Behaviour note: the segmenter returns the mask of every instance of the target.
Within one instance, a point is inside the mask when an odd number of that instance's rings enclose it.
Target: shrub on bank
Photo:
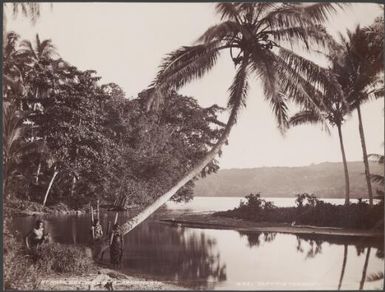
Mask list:
[[[44,273],[70,273],[79,274],[83,273],[88,272],[92,269],[93,265],[92,258],[87,255],[83,247],[60,244],[56,243],[42,245],[37,254],[33,254],[34,263],[38,270]]]
[[[384,229],[384,205],[383,201],[371,208],[368,204],[362,202],[350,204],[349,206],[341,205],[335,205],[318,200],[314,195],[302,194],[298,195],[296,201],[297,207],[292,207],[278,208],[272,203],[261,199],[259,194],[255,195],[251,194],[246,196],[247,202],[243,202],[236,208],[227,211],[214,213],[215,216],[220,216],[244,219],[257,222],[284,223],[292,224],[294,221],[296,225],[309,225],[331,227],[356,228],[359,229]]]
[[[7,218],[4,223],[3,238],[3,266],[4,270],[3,275],[4,285],[3,283],[5,289],[15,289],[28,290],[37,289],[39,282],[38,275],[38,271],[37,267],[33,263],[31,257],[27,254],[21,243],[16,239],[14,235],[9,232],[8,223]]]
[[[90,272],[94,269],[93,261],[91,256],[87,255],[85,248],[80,246],[76,246],[64,245],[56,243],[43,244],[36,252],[32,252],[26,249],[24,243],[13,235],[9,230],[9,219],[5,218],[4,227],[4,251],[4,270],[3,274],[4,278],[4,288],[7,289],[33,290],[38,288],[41,278],[47,275],[52,274],[65,273],[78,274]]]

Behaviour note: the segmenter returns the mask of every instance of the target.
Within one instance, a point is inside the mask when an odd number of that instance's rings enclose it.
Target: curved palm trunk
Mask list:
[[[362,278],[361,278],[359,290],[363,290],[366,277],[368,264],[370,255],[371,248],[369,246],[368,248],[365,261],[363,269]]]
[[[343,162],[345,178],[345,205],[349,205],[350,201],[350,188],[349,175],[348,170],[347,163],[344,146],[342,134],[341,125],[337,125],[341,150]]]
[[[348,246],[346,243],[344,246],[344,255],[342,268],[340,277],[339,281],[338,290],[342,289],[341,288],[342,282],[344,275],[346,266],[348,250]]]
[[[55,179],[55,178],[59,172],[60,171],[55,170],[53,175],[48,186],[43,202],[43,207],[45,206],[46,202],[47,199],[51,188]]]
[[[199,175],[203,168],[214,159],[220,150],[222,146],[226,143],[227,139],[232,127],[236,121],[236,109],[233,109],[223,134],[216,144],[209,152],[204,159],[203,159],[191,170],[181,179],[167,192],[160,197],[152,204],[144,210],[139,214],[121,226],[123,235],[127,234],[130,231],[146,219],[159,208],[164,204],[182,187],[189,181],[198,175]]]
[[[363,157],[365,169],[365,173],[367,184],[368,189],[369,203],[371,207],[373,204],[373,196],[371,183],[369,165],[367,152],[364,133],[360,106],[359,104],[357,107],[358,118],[359,122],[359,131],[362,149],[363,153]]]
[[[199,163],[192,169],[182,178],[168,191],[161,196],[153,203],[136,216],[131,219],[122,225],[121,228],[122,234],[123,236],[132,230],[151,215],[164,204],[182,187],[189,181],[198,175],[199,175],[203,168],[214,159],[222,147],[226,142],[228,138],[230,132],[232,128],[236,121],[237,112],[240,106],[240,104],[232,109],[231,113],[223,133],[217,143]],[[108,242],[103,242],[96,254],[98,259],[100,259],[105,250],[109,248]]]

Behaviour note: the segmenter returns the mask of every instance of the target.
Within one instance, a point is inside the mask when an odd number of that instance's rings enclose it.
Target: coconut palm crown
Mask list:
[[[292,93],[293,101],[308,106],[316,106],[319,101],[315,101],[312,95],[307,94],[303,89],[309,87],[309,82],[316,83],[321,90],[328,72],[316,66],[311,62],[293,52],[289,47],[310,49],[311,45],[327,45],[330,38],[321,24],[326,20],[328,13],[336,10],[336,5],[328,3],[307,4],[299,3],[218,3],[215,8],[221,17],[222,22],[208,29],[198,40],[195,45],[183,47],[173,52],[166,57],[152,86],[153,93],[148,102],[149,108],[157,108],[162,101],[163,91],[171,89],[178,89],[192,80],[200,78],[215,65],[221,52],[227,50],[238,69],[230,90],[230,96],[228,102],[228,107],[237,113],[241,106],[246,104],[246,100],[249,76],[252,74],[263,82],[264,92],[265,97],[271,104],[280,128],[284,129],[287,125],[287,108],[284,96],[280,94],[280,88],[284,88]]]

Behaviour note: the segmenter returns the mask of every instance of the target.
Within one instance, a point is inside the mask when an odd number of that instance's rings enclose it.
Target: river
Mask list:
[[[384,271],[384,241],[331,236],[298,236],[289,234],[265,233],[252,233],[224,230],[190,228],[160,222],[154,218],[150,218],[125,236],[125,249],[121,271],[130,275],[139,275],[151,279],[159,280],[194,289],[247,290],[265,290],[340,289],[358,290],[361,286],[365,289],[379,289],[383,287],[383,280],[375,281],[366,281],[368,276]],[[46,227],[55,241],[68,244],[85,244],[89,239],[90,216],[60,216],[46,218]],[[179,212],[185,209],[197,212],[225,210],[236,206],[239,202],[239,198],[198,198],[192,202],[180,205],[168,203],[166,212]],[[14,227],[21,234],[28,232],[33,225],[35,217],[17,217],[14,222]],[[108,222],[113,220],[114,214],[109,211],[101,214],[101,222],[105,228]],[[118,219],[121,223],[131,216],[129,212],[121,212]],[[271,199],[278,205],[277,200]]]

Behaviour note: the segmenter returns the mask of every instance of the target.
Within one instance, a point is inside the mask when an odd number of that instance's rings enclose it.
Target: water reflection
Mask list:
[[[360,289],[381,288],[383,284],[378,281],[367,281],[376,273],[383,270],[384,240],[352,237],[345,237],[318,235],[297,235],[273,233],[189,228],[178,225],[163,224],[151,218],[125,236],[125,241],[122,271],[132,275],[142,275],[196,289],[246,289],[250,290],[293,289]],[[55,241],[68,244],[84,244],[90,241],[90,218],[86,216],[63,216],[47,218],[46,227]],[[14,228],[25,234],[32,228],[35,218],[31,217],[15,218]],[[113,213],[100,214],[105,234],[109,223],[115,218]],[[121,213],[118,222],[123,222],[133,214]]]
[[[163,224],[154,222],[147,222],[136,229],[126,236],[127,247],[123,265],[127,271],[132,271],[154,275],[162,279],[166,278],[196,288],[212,288],[214,283],[226,280],[226,265],[221,262],[219,251],[216,248],[216,239],[207,235],[206,233],[174,226],[168,226],[166,233]]]

